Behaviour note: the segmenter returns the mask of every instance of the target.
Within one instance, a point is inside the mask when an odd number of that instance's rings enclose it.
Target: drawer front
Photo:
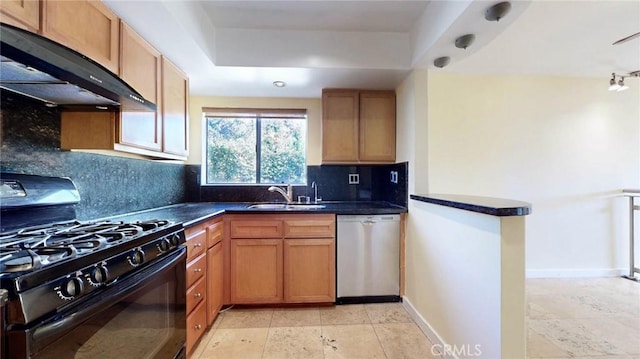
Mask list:
[[[187,316],[186,341],[187,353],[188,357],[193,351],[198,341],[206,329],[206,307],[205,302],[201,302],[191,314]]]
[[[334,215],[315,215],[303,217],[299,219],[288,219],[284,221],[284,234],[285,238],[333,238],[335,235],[335,219]]]
[[[186,313],[188,314],[205,298],[205,294],[207,289],[206,282],[206,277],[203,277],[195,282],[195,284],[187,290],[186,307],[187,308]]]
[[[206,254],[204,254],[199,257],[195,259],[187,264],[187,275],[186,273],[187,281],[187,288],[190,288],[194,283],[205,275],[206,271]]]
[[[191,236],[187,236],[187,240],[185,244],[187,247],[187,261],[197,257],[205,252],[207,244],[207,233],[204,227],[199,227],[202,229],[197,232],[191,232]]]
[[[221,221],[208,226],[206,230],[207,232],[207,247],[210,248],[216,244],[222,241],[223,236],[224,222]]]
[[[196,225],[185,228],[185,235],[187,239],[187,240],[197,235],[202,231],[207,229],[206,228],[205,223],[201,223]]]
[[[278,220],[232,220],[230,223],[230,232],[232,238],[257,238],[261,239],[270,238],[281,238],[283,233],[283,228],[282,221]]]

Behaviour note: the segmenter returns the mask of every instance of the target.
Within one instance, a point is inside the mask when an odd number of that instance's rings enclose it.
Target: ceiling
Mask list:
[[[640,1],[630,0],[586,1],[576,0],[560,1],[526,0],[512,1],[509,14],[498,22],[483,19],[486,9],[500,1],[472,0],[436,1],[379,0],[375,1],[315,1],[311,0],[283,1],[197,1],[149,0],[137,1],[105,0],[106,4],[152,44],[189,75],[191,95],[219,96],[319,97],[323,88],[394,89],[412,69],[423,68],[455,73],[571,76],[602,78],[605,86],[612,72],[626,74],[640,69],[640,37],[619,45],[611,45],[614,41],[640,31]],[[455,38],[468,33],[476,34],[476,41],[465,50],[453,46]],[[451,63],[441,70],[433,67],[433,60],[441,56],[451,56]],[[273,86],[273,81],[286,81],[284,89]]]

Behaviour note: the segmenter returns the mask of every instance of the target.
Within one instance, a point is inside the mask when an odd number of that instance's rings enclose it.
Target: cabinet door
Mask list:
[[[121,46],[120,77],[146,99],[154,103],[161,109],[160,96],[161,54],[156,50],[126,24],[121,22]],[[162,134],[162,123],[159,111],[139,112],[130,112],[124,106],[121,110],[119,143],[136,147],[160,151],[162,146],[161,138]]]
[[[119,62],[119,18],[98,0],[72,1],[43,0],[43,26],[42,31],[44,36],[67,46],[101,64],[115,74],[118,74]]]
[[[283,243],[281,239],[240,239],[231,241],[231,303],[236,304],[265,303],[277,303],[282,302],[283,296]]]
[[[215,246],[208,250],[207,259],[208,263],[207,268],[208,273],[206,277],[208,282],[207,285],[207,322],[208,326],[212,325],[219,312],[222,307],[223,301],[223,257],[222,242],[218,242]]]
[[[359,156],[360,161],[377,162],[395,162],[396,138],[396,104],[395,93],[390,91],[374,91],[370,92],[361,92],[360,97],[360,109]]]
[[[2,0],[0,8],[0,18],[1,22],[10,24],[34,32],[40,31],[40,4],[39,0]]]
[[[162,94],[163,141],[162,150],[163,152],[186,157],[188,153],[188,78],[178,68],[165,58],[163,56],[162,61]]]
[[[322,145],[322,159],[323,163],[339,162],[346,163],[354,163],[358,161],[358,119],[359,115],[358,98],[358,92],[349,90],[327,90],[323,92]]]
[[[284,301],[290,303],[315,302],[335,302],[335,239],[286,239],[284,245]]]

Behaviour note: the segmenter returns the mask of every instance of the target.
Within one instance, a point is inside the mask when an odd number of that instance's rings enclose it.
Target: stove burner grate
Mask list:
[[[140,221],[129,223],[108,220],[95,222],[81,222],[77,221],[63,222],[40,226],[31,227],[5,233],[0,233],[0,272],[14,272],[35,270],[47,265],[69,258],[126,242],[161,227],[171,224],[171,222],[164,220],[156,220]]]

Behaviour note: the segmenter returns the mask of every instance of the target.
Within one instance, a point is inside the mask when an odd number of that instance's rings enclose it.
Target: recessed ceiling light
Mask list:
[[[282,81],[274,81],[273,84],[274,86],[279,87],[284,87],[286,86],[286,82]]]

